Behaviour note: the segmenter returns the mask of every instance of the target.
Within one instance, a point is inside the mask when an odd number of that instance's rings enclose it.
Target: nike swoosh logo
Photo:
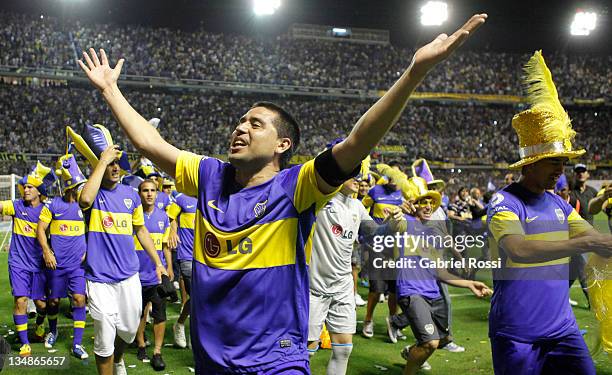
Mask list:
[[[527,217],[525,221],[527,222],[525,223],[530,223],[538,218],[540,216],[536,216],[532,218]]]
[[[56,217],[60,217],[64,215],[63,214],[57,213],[55,215]]]
[[[215,210],[220,211],[218,212],[225,213],[222,210],[215,206],[214,201],[215,203],[215,200],[211,200],[207,202],[208,206]]]
[[[194,205],[187,205],[186,208],[190,209],[196,206]],[[212,201],[210,201],[209,204],[210,206],[210,202],[214,202],[214,200]]]

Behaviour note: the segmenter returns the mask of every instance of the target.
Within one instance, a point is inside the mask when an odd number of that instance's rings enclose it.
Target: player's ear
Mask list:
[[[276,151],[276,152],[280,154],[285,152],[291,148],[292,146],[292,142],[290,138],[286,137],[282,138],[279,138],[277,142]]]

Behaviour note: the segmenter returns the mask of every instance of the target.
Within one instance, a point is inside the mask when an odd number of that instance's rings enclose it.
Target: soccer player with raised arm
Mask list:
[[[47,311],[50,331],[45,338],[45,347],[51,349],[55,344],[58,336],[57,323],[60,299],[68,296],[69,291],[72,296],[72,312],[74,323],[74,327],[72,353],[79,359],[85,359],[89,357],[82,344],[82,340],[86,317],[86,292],[85,271],[83,265],[87,246],[83,214],[77,202],[78,189],[86,180],[79,168],[74,155],[66,154],[59,159],[56,166],[56,172],[61,178],[63,190],[63,196],[54,198],[46,204],[41,213],[36,232],[37,238],[41,246],[46,267],[47,283]],[[49,230],[51,246],[47,240],[47,230]]]
[[[102,375],[123,375],[127,373],[123,358],[125,347],[134,340],[139,325],[142,308],[141,286],[138,274],[139,262],[133,237],[135,235],[155,265],[157,281],[161,281],[161,274],[168,274],[158,255],[149,232],[145,226],[142,207],[139,196],[131,187],[119,183],[120,171],[119,161],[121,154],[116,145],[110,145],[102,152],[92,173],[80,192],[78,199],[79,205],[83,208],[88,229],[87,237],[86,276],[88,302],[90,314],[94,321],[94,350],[98,372]]]
[[[414,89],[435,65],[446,58],[467,39],[470,34],[485,22],[487,15],[477,14],[451,36],[443,34],[417,51],[411,64],[389,91],[362,116],[346,139],[305,164],[288,168],[289,160],[299,141],[299,125],[288,112],[273,103],[256,103],[240,118],[229,140],[229,163],[179,150],[164,140],[159,134],[124,98],[117,84],[123,63],[123,58],[112,69],[104,51],[91,49],[79,64],[95,87],[99,89],[118,122],[137,149],[165,172],[176,177],[177,190],[197,198],[191,307],[191,335],[197,374],[232,373],[283,373],[308,374],[307,331],[309,286],[308,271],[316,211],[323,207],[343,182],[356,174],[360,164],[398,119]]]

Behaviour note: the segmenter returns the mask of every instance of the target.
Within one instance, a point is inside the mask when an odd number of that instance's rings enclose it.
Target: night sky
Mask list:
[[[585,1],[545,0],[515,1],[503,0],[447,0],[449,7],[449,19],[443,26],[426,28],[420,25],[419,10],[426,0],[357,0],[345,1],[323,0],[282,0],[282,7],[274,16],[257,17],[252,13],[251,0],[23,0],[1,0],[0,9],[48,16],[78,18],[84,21],[110,23],[127,23],[192,30],[202,24],[207,31],[256,35],[274,35],[284,33],[292,23],[312,23],[345,27],[366,27],[390,30],[392,44],[410,47],[423,44],[442,32],[451,32],[474,12],[487,12],[490,17],[484,28],[464,47],[479,50],[528,52],[538,49],[563,51],[569,53],[609,54],[612,50],[610,19],[609,12],[612,2],[604,0]],[[574,37],[569,34],[569,25],[576,9],[595,10],[599,15],[597,29],[588,37]]]

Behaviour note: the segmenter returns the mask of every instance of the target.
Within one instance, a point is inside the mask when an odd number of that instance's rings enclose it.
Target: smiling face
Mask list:
[[[230,163],[238,169],[246,169],[259,168],[274,161],[276,159],[280,159],[280,155],[291,147],[292,143],[290,138],[284,137],[279,137],[275,124],[278,119],[278,114],[274,111],[264,107],[254,107],[241,117],[239,123],[231,135],[228,157]]]
[[[554,188],[559,178],[564,173],[564,166],[568,159],[564,157],[558,158],[546,158],[538,161],[523,168],[523,174],[530,184],[542,190],[549,190]]]
[[[370,189],[370,186],[368,182],[369,181],[363,180],[359,182],[359,195],[363,196],[367,195]]]
[[[415,202],[416,214],[417,217],[422,220],[429,220],[433,214],[433,210],[434,200],[429,197],[425,197]]]

